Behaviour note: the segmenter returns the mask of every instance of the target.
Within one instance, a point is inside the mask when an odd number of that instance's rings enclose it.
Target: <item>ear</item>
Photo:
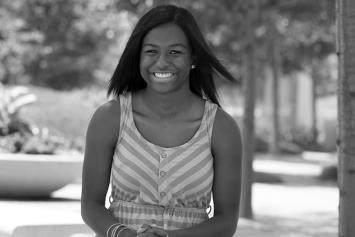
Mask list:
[[[196,68],[197,60],[197,59],[196,55],[192,55],[191,59],[192,57],[191,69],[192,69]]]

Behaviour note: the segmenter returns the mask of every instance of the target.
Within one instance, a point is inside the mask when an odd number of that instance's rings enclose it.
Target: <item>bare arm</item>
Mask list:
[[[231,237],[235,232],[238,220],[240,195],[241,189],[241,172],[242,150],[242,144],[240,131],[235,121],[225,112],[219,109],[217,112],[214,124],[212,136],[212,150],[214,158],[214,175],[213,188],[214,210],[214,217],[202,223],[191,228],[172,231],[168,231],[170,237],[213,237],[217,236],[222,237]]]
[[[86,138],[85,155],[83,167],[82,187],[81,206],[81,211],[82,217],[85,223],[92,228],[95,232],[101,236],[106,236],[106,232],[110,225],[117,222],[114,217],[105,207],[105,199],[110,179],[110,174],[113,155],[118,136],[120,113],[119,102],[115,101],[110,101],[96,110],[90,122],[87,132]],[[127,233],[128,231],[123,232],[129,236],[136,236],[132,233]]]

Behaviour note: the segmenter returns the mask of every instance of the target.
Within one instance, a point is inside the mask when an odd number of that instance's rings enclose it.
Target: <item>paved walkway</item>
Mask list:
[[[254,195],[253,205],[255,216],[254,220],[250,221],[242,219],[237,232],[240,237],[262,236],[265,237],[315,237],[319,236],[326,237],[336,237],[337,233],[338,217],[337,213],[338,193],[336,188],[331,186],[289,186],[262,184],[255,184],[253,188],[253,197]]]
[[[286,182],[271,184],[258,182],[253,185],[253,207],[255,216],[253,220],[240,219],[236,236],[241,237],[315,237],[319,236],[326,237],[337,237],[337,219],[338,191],[335,183],[329,183],[321,181],[317,178],[320,174],[323,165],[329,161],[318,161],[311,158],[307,161],[300,161],[300,159],[289,159],[285,161],[267,156],[258,156],[254,163],[254,169],[259,172],[276,175]],[[72,224],[83,224],[80,214],[80,184],[73,184],[55,192],[51,200],[8,200],[0,199],[0,237],[10,237],[16,227],[20,226]],[[14,237],[25,237],[24,229],[18,228]],[[76,237],[85,235],[63,235],[56,236]],[[87,232],[87,229],[82,229],[82,232]],[[50,236],[48,233],[41,236]]]

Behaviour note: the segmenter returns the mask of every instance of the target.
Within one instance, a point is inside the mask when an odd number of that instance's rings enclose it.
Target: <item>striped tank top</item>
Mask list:
[[[170,148],[161,147],[152,143],[145,139],[135,126],[132,107],[132,93],[126,93],[119,96],[121,111],[119,135],[114,154],[111,172],[111,185],[110,210],[120,223],[124,224],[132,229],[137,230],[143,223],[169,230],[186,228],[191,227],[208,219],[207,209],[209,209],[213,179],[213,158],[211,152],[211,138],[214,119],[217,109],[217,105],[206,100],[203,117],[200,126],[192,138],[182,145]]]

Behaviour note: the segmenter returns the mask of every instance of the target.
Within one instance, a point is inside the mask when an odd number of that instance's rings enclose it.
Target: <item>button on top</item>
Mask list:
[[[165,192],[161,192],[160,195],[162,197],[166,196],[166,193]]]
[[[161,153],[161,158],[166,158],[167,156],[168,155],[164,152]]]
[[[162,177],[166,175],[166,172],[165,171],[161,171],[160,174],[161,178]]]

